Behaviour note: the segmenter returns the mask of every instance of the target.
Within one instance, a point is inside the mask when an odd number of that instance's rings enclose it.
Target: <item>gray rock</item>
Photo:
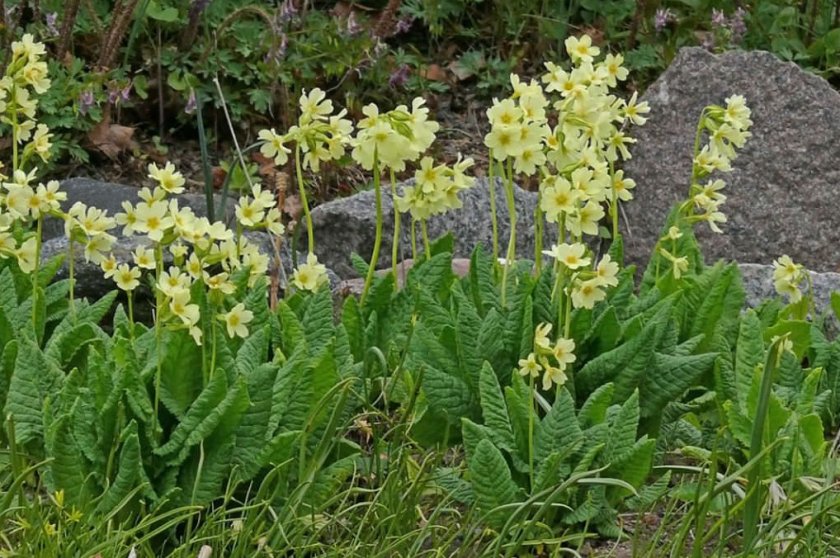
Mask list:
[[[368,262],[374,246],[376,216],[374,191],[365,191],[346,198],[331,201],[317,207],[312,212],[316,249],[319,260],[344,279],[358,276],[350,261],[350,254],[355,252]],[[492,253],[492,223],[490,209],[489,180],[478,178],[474,187],[461,193],[463,208],[430,219],[428,225],[429,235],[432,240],[449,232],[455,236],[455,256],[468,257],[476,245],[482,244],[488,253]],[[534,215],[537,194],[514,187],[517,217],[517,257],[533,259],[535,250]],[[378,267],[390,267],[393,230],[393,208],[389,186],[383,185],[383,213],[384,217],[383,238]],[[502,184],[497,180],[496,189],[497,217],[499,226],[500,256],[505,255],[510,227]],[[402,220],[401,260],[411,258],[410,237],[410,216],[404,214]],[[546,249],[555,237],[556,226],[548,225],[544,245]],[[418,250],[423,250],[418,226]],[[305,233],[300,236],[305,241]]]
[[[713,174],[727,182],[727,201],[723,208],[730,221],[722,226],[726,234],[714,235],[704,224],[697,227],[707,260],[722,258],[768,264],[782,253],[816,271],[833,271],[839,267],[835,249],[840,241],[840,198],[835,194],[840,174],[840,96],[826,81],[766,52],[729,52],[715,56],[700,48],[682,49],[671,65],[641,98],[651,105],[650,119],[644,126],[631,130],[638,142],[632,149],[633,158],[625,165],[626,174],[637,181],[636,199],[625,206],[631,234],[624,235],[628,260],[638,264],[646,261],[672,204],[687,195],[695,130],[703,106],[723,103],[726,96],[743,94],[753,114],[752,137],[733,164],[734,172]]]

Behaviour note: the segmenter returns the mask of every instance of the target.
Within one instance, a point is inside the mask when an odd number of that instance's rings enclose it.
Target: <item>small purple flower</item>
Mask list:
[[[84,91],[80,94],[79,101],[79,112],[83,115],[87,114],[89,110],[95,103],[95,99],[93,91],[88,89]]]
[[[45,17],[45,21],[47,29],[51,36],[55,37],[59,35],[59,31],[56,25],[57,21],[58,14],[54,12],[50,13],[47,13]]]
[[[196,17],[202,13],[210,4],[210,0],[193,0],[189,10],[189,17],[192,18]]]
[[[197,101],[195,91],[194,89],[190,89],[190,94],[188,98],[187,103],[184,110],[186,114],[194,114],[196,110],[197,106]]]
[[[665,9],[659,8],[656,12],[654,18],[654,26],[657,33],[662,31],[667,25],[675,20],[675,17],[673,13],[670,9],[666,8]]]
[[[409,65],[403,64],[396,69],[396,70],[392,72],[389,78],[389,85],[392,89],[396,89],[402,87],[407,83],[410,74],[410,70]]]
[[[286,22],[291,21],[296,18],[298,14],[298,10],[295,4],[294,0],[285,0],[281,6],[279,16],[281,22]]]
[[[121,89],[120,94],[122,102],[123,101],[127,101],[131,98],[130,97],[132,86],[131,82],[125,86],[125,87]]]
[[[739,43],[743,38],[747,30],[744,19],[748,12],[739,6],[729,20],[729,26],[732,36],[732,43]]]
[[[355,35],[361,32],[362,28],[356,19],[355,12],[352,10],[347,18],[346,26],[346,30],[349,35]]]
[[[276,47],[272,46],[266,54],[264,60],[267,64],[273,62],[279,64],[284,58],[286,54],[288,46],[288,36],[284,33],[280,32],[280,43]]]
[[[401,34],[409,31],[414,21],[414,17],[408,16],[403,18],[402,18],[397,21],[394,29],[396,34]]]
[[[727,28],[727,18],[722,10],[713,9],[711,17],[711,23],[713,27],[720,28]]]

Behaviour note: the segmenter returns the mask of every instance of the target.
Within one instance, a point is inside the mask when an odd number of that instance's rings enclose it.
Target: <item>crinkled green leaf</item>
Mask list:
[[[475,453],[468,464],[471,482],[477,506],[484,512],[488,514],[500,506],[516,503],[520,497],[520,491],[512,479],[509,467],[500,451],[488,440],[483,440],[478,443]],[[487,515],[488,522],[496,526],[500,526],[509,514],[510,510],[494,514]]]

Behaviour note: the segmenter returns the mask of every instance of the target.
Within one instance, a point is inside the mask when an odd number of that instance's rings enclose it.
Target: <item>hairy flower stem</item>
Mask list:
[[[543,233],[544,220],[543,219],[543,213],[541,207],[542,191],[538,189],[538,194],[535,212],[535,256],[534,258],[536,274],[539,275],[541,271],[542,263]]]
[[[158,288],[163,265],[163,252],[160,242],[155,242],[154,252],[155,254],[155,283],[154,287],[155,295],[155,313],[154,318],[156,350],[156,369],[154,385],[154,409],[152,429],[153,435],[157,436],[159,426],[158,423],[158,415],[160,395],[160,387],[162,371],[162,327],[161,310],[163,306],[163,300],[162,293]]]
[[[396,178],[394,169],[390,168],[390,178],[394,217],[394,231],[392,243],[392,271],[395,281],[394,285],[396,290],[398,286],[397,267],[398,263],[400,236],[401,215],[397,208],[397,201]]]
[[[69,302],[70,310],[74,323],[76,322],[76,312],[74,292],[75,288],[75,277],[74,244],[72,237],[68,241],[68,263],[69,285]]]
[[[615,186],[615,178],[614,163],[610,161],[610,178],[612,186],[611,189],[611,196],[610,213],[612,224],[612,241],[614,242],[618,238],[619,230],[618,195]]]
[[[378,261],[382,238],[383,220],[381,182],[381,172],[378,159],[378,154],[374,153],[373,169],[375,197],[376,221],[375,235],[373,251],[368,269],[360,302],[363,305],[370,287],[372,283]]]
[[[529,472],[530,488],[533,492],[535,484],[534,457],[534,441],[535,403],[535,394],[534,379],[533,375],[529,374],[529,389],[530,399],[529,403],[528,442],[529,466]]]
[[[427,225],[427,221],[423,218],[420,222],[421,226],[421,230],[423,239],[425,255],[425,259],[427,260],[431,259],[431,245],[428,233]]]
[[[314,234],[312,220],[309,206],[306,194],[301,159],[301,153],[300,144],[296,142],[295,153],[295,160],[296,174],[302,207],[305,215],[307,232],[308,248],[308,254],[314,254]]]
[[[9,94],[10,100],[7,110],[11,113],[12,127],[12,135],[13,173],[19,169],[19,160],[18,147],[20,131],[18,122],[17,113],[18,109],[16,101],[16,87],[13,85]]]
[[[498,264],[499,251],[498,232],[498,225],[496,207],[496,201],[495,174],[494,169],[495,165],[492,148],[489,153],[489,166],[488,173],[490,200],[491,219],[493,247],[493,256],[494,266]]]
[[[135,325],[134,316],[133,299],[133,295],[132,291],[127,291],[127,304],[128,308],[129,328],[129,335],[132,342],[134,339],[134,333]]]
[[[416,232],[416,226],[417,220],[412,216],[411,227],[411,238],[412,260],[416,261],[417,257]]]
[[[43,219],[43,215],[39,215],[36,221],[36,231],[35,235],[36,245],[34,260],[34,267],[32,275],[32,316],[33,330],[36,334],[36,339],[38,330],[37,326],[38,308],[37,300],[40,295],[38,295],[38,288],[40,264],[40,260],[42,241]]]
[[[508,247],[502,273],[501,298],[502,307],[506,305],[508,271],[515,258],[516,226],[516,222],[517,218],[516,214],[513,187],[513,182],[512,159],[508,158],[507,163],[507,171],[505,174],[505,191],[509,216],[510,228]]]

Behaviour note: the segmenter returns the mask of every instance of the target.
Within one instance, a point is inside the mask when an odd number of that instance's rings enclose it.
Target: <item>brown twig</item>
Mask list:
[[[627,49],[630,50],[634,49],[636,45],[639,29],[644,18],[647,8],[647,4],[646,0],[636,0],[636,7],[630,26],[627,39]]]
[[[123,40],[133,16],[134,11],[139,0],[128,0],[125,2],[120,1],[115,7],[108,32],[103,43],[103,49],[99,61],[99,67],[106,69],[111,67],[118,53],[119,47]]]
[[[97,35],[101,35],[102,33],[103,26],[102,22],[97,13],[93,5],[91,0],[84,0],[84,7],[86,11],[88,16],[92,22],[94,26],[95,31]]]
[[[66,4],[62,20],[62,24],[57,43],[56,58],[59,60],[63,60],[69,48],[72,37],[72,33],[75,23],[79,7],[80,0],[69,0]]]
[[[402,4],[402,0],[389,0],[388,3],[381,13],[372,31],[372,36],[379,38],[384,38],[389,37],[394,34],[396,22],[397,21],[396,14]]]

